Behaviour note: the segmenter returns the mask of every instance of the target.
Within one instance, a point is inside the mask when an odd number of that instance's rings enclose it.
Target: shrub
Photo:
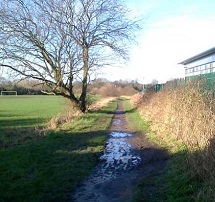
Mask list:
[[[183,144],[188,152],[186,156],[189,170],[190,168],[190,173],[194,173],[197,177],[207,188],[203,186],[199,188],[198,192],[196,195],[196,200],[211,200],[211,198],[215,199],[213,191],[215,187],[215,173],[214,169],[215,165],[215,100],[212,93],[202,88],[202,84],[198,83],[189,83],[183,87],[173,88],[169,88],[153,94],[147,94],[142,97],[136,95],[136,99],[134,98],[131,100],[133,105],[138,107],[139,112],[144,119],[151,122],[151,129],[157,132],[158,138],[163,139],[166,143],[171,142],[170,138],[174,137],[182,146]]]

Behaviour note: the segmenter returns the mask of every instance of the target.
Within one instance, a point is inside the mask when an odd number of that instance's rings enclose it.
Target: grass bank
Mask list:
[[[215,188],[215,174],[214,170],[215,164],[215,146],[214,142],[215,126],[215,107],[214,99],[211,93],[201,88],[201,84],[190,84],[181,88],[171,89],[167,89],[152,95],[144,95],[143,97],[139,97],[140,101],[134,100],[131,101],[135,103],[141,117],[143,119],[150,123],[150,130],[156,132],[151,132],[148,137],[163,147],[167,149],[172,157],[168,164],[168,171],[165,177],[166,181],[165,189],[166,193],[166,201],[215,201],[215,196],[214,192]]]
[[[78,120],[72,124],[67,124],[60,129],[53,131],[47,131],[44,138],[21,145],[18,145],[0,150],[0,191],[1,201],[52,201],[62,201],[68,198],[73,189],[85,176],[89,174],[97,162],[98,158],[104,147],[107,133],[106,130],[109,126],[112,118],[112,114],[107,112],[116,110],[116,101],[113,101],[106,107],[100,110],[85,114]]]

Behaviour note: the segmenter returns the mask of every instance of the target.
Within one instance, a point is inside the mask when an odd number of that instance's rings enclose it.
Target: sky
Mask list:
[[[184,67],[178,63],[197,54],[209,49],[215,46],[215,0],[135,0],[126,0],[128,6],[132,11],[133,15],[139,16],[144,19],[141,24],[142,30],[138,33],[137,44],[131,46],[131,48],[129,52],[130,58],[129,62],[118,67],[110,67],[103,71],[103,76],[113,81],[122,79],[125,80],[136,80],[141,83],[149,83],[154,79],[161,83],[162,83],[175,78],[184,78]]]

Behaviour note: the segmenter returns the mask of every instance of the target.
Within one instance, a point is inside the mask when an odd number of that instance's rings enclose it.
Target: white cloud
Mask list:
[[[193,3],[187,6],[183,4],[177,11],[175,16],[172,11],[172,15],[168,17],[167,13],[161,13],[165,11],[168,11],[169,7],[161,8],[162,12],[148,15],[150,10],[155,11],[159,6],[152,1],[152,4],[144,5],[142,8],[135,6],[135,1],[133,4],[135,12],[146,11],[147,14],[151,19],[145,21],[142,33],[138,39],[139,45],[132,48],[131,51],[131,59],[129,63],[125,65],[124,69],[113,68],[114,74],[112,72],[110,79],[114,78],[114,80],[119,79],[137,79],[141,82],[147,83],[156,78],[160,82],[164,82],[169,79],[173,78],[182,77],[184,76],[184,71],[183,66],[177,64],[181,61],[215,46],[215,15],[211,12],[204,10],[211,5],[208,5],[203,2],[199,2],[196,6],[192,7]]]

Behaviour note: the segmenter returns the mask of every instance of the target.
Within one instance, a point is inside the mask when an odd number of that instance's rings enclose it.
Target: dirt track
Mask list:
[[[84,202],[84,201],[95,202],[128,202],[132,201],[132,197],[135,190],[140,179],[146,178],[149,176],[154,176],[165,169],[165,164],[167,157],[166,152],[158,148],[154,145],[147,141],[144,134],[139,134],[134,131],[129,130],[126,120],[126,114],[123,108],[123,101],[118,101],[118,107],[113,118],[109,136],[104,154],[100,157],[101,163],[94,169],[93,173],[80,184],[72,197],[71,201]],[[156,187],[150,185],[144,189],[146,193],[143,193],[148,201],[153,201],[153,195],[156,190]]]

